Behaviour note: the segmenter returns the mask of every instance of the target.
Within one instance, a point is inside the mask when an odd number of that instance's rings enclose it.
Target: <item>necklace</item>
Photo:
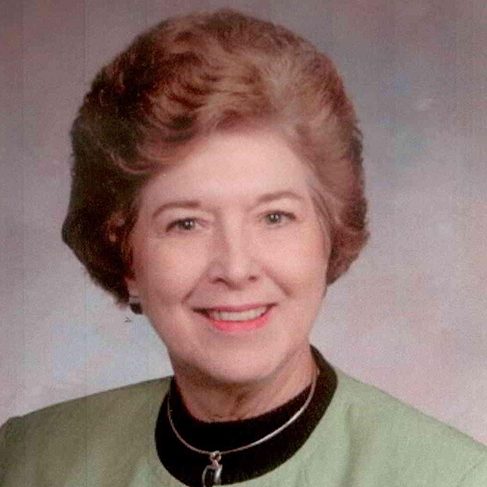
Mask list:
[[[303,404],[287,421],[277,428],[266,435],[251,443],[234,448],[225,450],[219,450],[211,451],[198,448],[192,445],[185,440],[177,430],[172,417],[172,410],[170,402],[170,389],[169,389],[167,401],[167,417],[171,428],[176,437],[185,447],[194,452],[208,456],[210,462],[204,469],[202,475],[202,487],[212,487],[216,485],[221,485],[221,477],[223,466],[221,462],[222,456],[228,454],[243,451],[266,442],[281,432],[293,423],[304,413],[312,399],[316,385],[318,373],[316,369],[315,370],[308,395]]]

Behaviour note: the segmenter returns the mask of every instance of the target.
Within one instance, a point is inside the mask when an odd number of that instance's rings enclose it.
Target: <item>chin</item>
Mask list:
[[[226,347],[218,351],[213,350],[210,357],[206,350],[197,363],[193,362],[190,366],[199,378],[206,383],[233,385],[254,385],[265,382],[273,377],[287,362],[294,351],[286,347],[280,348],[274,343],[272,348],[261,346]]]
[[[252,363],[236,361],[232,364],[227,364],[221,367],[216,367],[207,371],[212,381],[217,383],[231,385],[238,385],[242,386],[261,383],[274,374],[276,368],[269,362],[260,364],[255,362]]]

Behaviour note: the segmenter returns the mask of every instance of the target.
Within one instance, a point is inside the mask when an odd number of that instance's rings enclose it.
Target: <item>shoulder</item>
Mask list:
[[[158,401],[160,403],[169,386],[170,378],[151,380],[114,389],[55,404],[22,416],[13,418],[8,422],[11,428],[14,424],[33,431],[50,428],[54,424],[58,430],[61,426],[72,426],[78,420],[98,422],[109,413],[112,420],[118,417],[122,420],[143,408]]]
[[[23,416],[10,419],[0,430],[0,483],[4,475],[12,475],[15,470],[25,472],[40,466],[59,471],[75,468],[92,455],[115,456],[120,453],[120,444],[130,449],[145,451],[146,436],[154,427],[160,405],[168,388],[170,378],[148,381],[56,404]]]
[[[421,437],[442,438],[449,438],[454,441],[457,447],[465,446],[466,448],[485,452],[487,448],[466,435],[434,418],[417,410],[376,387],[364,383],[347,375],[341,371],[337,371],[339,386],[337,390],[337,398],[347,410],[351,420],[355,419],[361,426],[364,419],[370,420],[380,420],[380,424],[387,425],[388,430],[403,430],[411,435],[416,431],[421,431]]]
[[[379,389],[355,380],[337,369],[338,386],[334,397],[326,414],[324,424],[328,431],[328,435],[333,434],[337,441],[346,446],[346,461],[356,465],[363,464],[365,469],[380,476],[399,475],[401,479],[397,485],[451,486],[468,485],[483,485],[487,478],[487,448],[459,431],[405,404]],[[482,479],[481,483],[468,483],[468,478],[479,478],[479,474]]]

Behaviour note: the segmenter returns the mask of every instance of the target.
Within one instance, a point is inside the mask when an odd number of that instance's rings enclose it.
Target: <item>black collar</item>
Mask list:
[[[251,479],[267,473],[286,461],[303,445],[322,417],[331,401],[337,385],[336,373],[316,349],[312,347],[314,357],[319,369],[319,374],[314,395],[307,409],[294,423],[270,440],[242,452],[230,453],[223,457],[222,484],[229,484]],[[229,449],[255,441],[280,426],[302,406],[307,397],[309,387],[285,404],[260,416],[244,420],[208,423],[195,419],[187,410],[173,381],[171,385],[171,404],[173,412],[173,419],[179,433],[193,445],[208,451]],[[161,462],[168,471],[181,482],[189,486],[200,486],[202,472],[209,461],[206,455],[196,453],[183,446],[171,429],[166,415],[167,395],[161,406],[156,426],[155,437],[157,451]]]

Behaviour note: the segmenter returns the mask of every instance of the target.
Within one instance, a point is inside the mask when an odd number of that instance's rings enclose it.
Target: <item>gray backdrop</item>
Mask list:
[[[69,126],[89,83],[100,66],[124,47],[135,34],[166,16],[191,10],[230,6],[285,24],[314,42],[336,61],[356,104],[365,136],[365,152],[372,238],[358,263],[329,291],[313,340],[334,365],[487,442],[487,264],[486,251],[487,219],[486,110],[486,10],[483,0],[310,0],[293,1],[33,0],[0,0],[0,162],[1,211],[0,420],[58,401],[168,373],[170,369],[166,353],[145,321],[115,307],[111,299],[95,288],[69,250],[63,246],[59,237],[69,192]]]

